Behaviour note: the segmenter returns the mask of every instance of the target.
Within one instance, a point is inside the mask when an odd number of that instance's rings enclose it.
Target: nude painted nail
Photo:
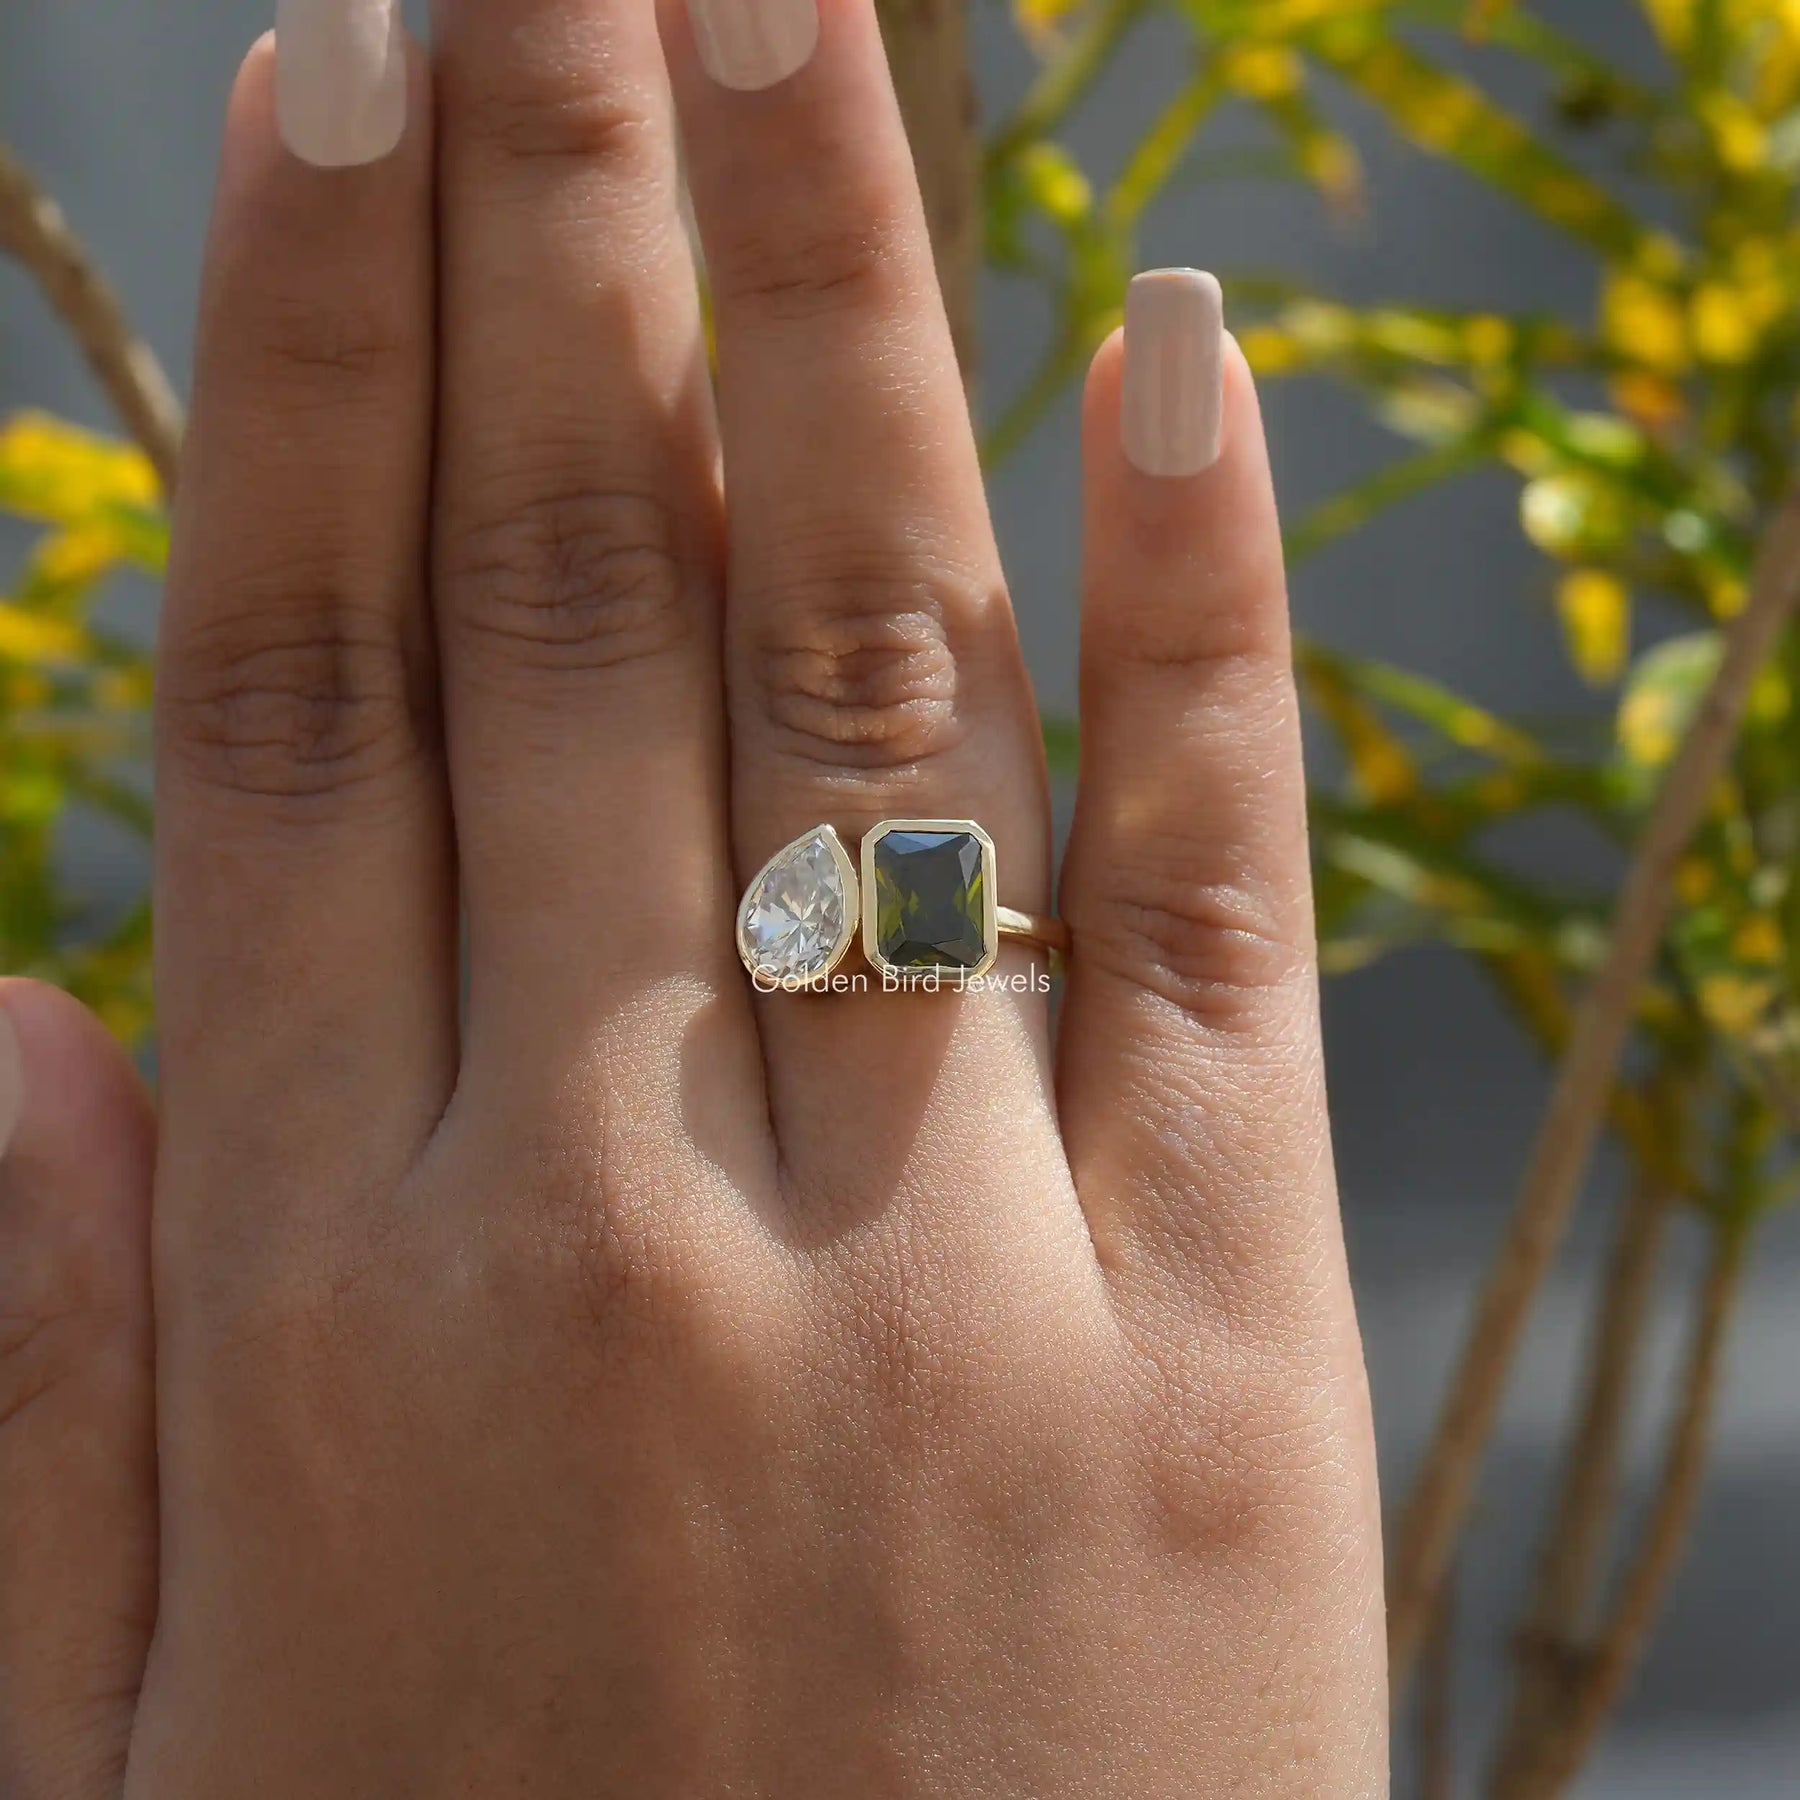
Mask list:
[[[702,63],[712,78],[728,88],[749,91],[772,87],[800,69],[810,59],[818,41],[819,23],[816,0],[687,0]]]
[[[1143,472],[1160,477],[1187,477],[1210,468],[1219,455],[1222,423],[1223,309],[1220,285],[1211,274],[1194,269],[1172,268],[1141,273],[1130,283],[1126,297],[1121,422],[1122,447],[1127,458]]]
[[[397,0],[276,0],[276,111],[283,139],[295,156],[320,167],[339,168],[374,163],[392,152],[404,134],[407,112],[406,42]]]
[[[23,1058],[17,1035],[3,1008],[0,1008],[0,1157],[4,1157],[22,1117],[24,1100],[24,1079]]]

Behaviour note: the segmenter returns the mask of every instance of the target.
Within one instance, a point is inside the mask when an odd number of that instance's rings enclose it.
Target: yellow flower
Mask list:
[[[1601,327],[1610,345],[1645,369],[1667,375],[1681,374],[1691,362],[1687,316],[1678,301],[1663,286],[1632,273],[1619,273],[1609,279],[1601,300]]]
[[[1735,174],[1750,174],[1764,166],[1768,157],[1767,131],[1744,101],[1735,94],[1722,90],[1712,90],[1696,103],[1699,116],[1708,129],[1721,163]]]
[[[1292,334],[1276,326],[1264,324],[1249,327],[1238,334],[1241,347],[1253,371],[1259,375],[1279,375],[1289,373],[1305,366],[1308,360],[1301,346]]]
[[[1756,725],[1763,727],[1779,726],[1786,720],[1792,707],[1793,695],[1789,678],[1778,662],[1772,660],[1764,665],[1755,678],[1748,701],[1747,716]]]
[[[1079,10],[1088,0],[1014,0],[1014,12],[1026,37],[1035,42],[1043,43],[1050,39],[1072,14]]]
[[[1693,295],[1691,314],[1695,350],[1704,361],[1733,366],[1751,361],[1756,352],[1762,329],[1738,289],[1721,281],[1707,281]]]
[[[1370,342],[1382,349],[1414,361],[1448,365],[1457,359],[1460,347],[1457,332],[1428,317],[1396,308],[1377,308],[1367,315],[1367,326]]]
[[[1677,747],[1677,709],[1674,696],[1663,689],[1646,687],[1630,693],[1621,708],[1618,719],[1618,735],[1622,747],[1633,762],[1646,767],[1658,767],[1668,762]]]
[[[0,505],[21,515],[64,525],[82,525],[110,507],[152,507],[160,496],[157,477],[147,458],[136,448],[80,430],[41,413],[18,414],[0,430]]]
[[[1628,659],[1630,635],[1630,596],[1623,582],[1606,570],[1576,569],[1564,576],[1557,589],[1557,605],[1570,655],[1578,672],[1592,685],[1605,685],[1617,679]]]
[[[1692,38],[1698,0],[1645,0],[1645,10],[1659,36],[1668,47],[1678,53],[1686,49]]]
[[[80,659],[86,645],[86,637],[80,627],[64,621],[28,612],[0,601],[0,657],[24,663],[74,662]]]
[[[150,702],[150,682],[147,668],[109,668],[97,673],[91,688],[93,702],[98,709],[109,712],[126,712],[143,710]]]
[[[1722,620],[1734,617],[1743,609],[1748,597],[1747,583],[1740,577],[1721,573],[1707,575],[1707,601],[1714,616]]]
[[[1493,365],[1505,360],[1514,345],[1514,331],[1511,322],[1497,315],[1486,314],[1473,317],[1466,321],[1463,328],[1465,348],[1470,361],[1479,365]]]
[[[1393,738],[1384,733],[1367,732],[1356,735],[1347,745],[1353,779],[1366,797],[1376,804],[1393,804],[1410,796],[1418,787],[1417,772],[1412,760]]]
[[[1541,437],[1534,432],[1513,428],[1503,433],[1498,446],[1499,454],[1508,465],[1526,477],[1534,477],[1547,473],[1554,465],[1554,459]]]
[[[1085,174],[1067,153],[1049,142],[1039,142],[1029,147],[1019,158],[1018,167],[1026,189],[1034,203],[1051,218],[1063,224],[1073,223],[1086,216],[1092,206],[1092,189]]]
[[[1258,100],[1280,99],[1296,93],[1303,84],[1303,70],[1298,56],[1286,46],[1269,43],[1243,43],[1232,48],[1221,60],[1221,75],[1226,84],[1236,91]]]
[[[1628,370],[1615,377],[1610,384],[1610,392],[1614,402],[1622,412],[1639,424],[1653,431],[1666,429],[1679,423],[1687,408],[1681,388],[1667,378],[1641,370]]]
[[[1355,343],[1358,333],[1357,317],[1349,308],[1326,301],[1308,299],[1299,301],[1283,309],[1282,322],[1298,341],[1314,354],[1329,354],[1347,349]]]
[[[1776,922],[1766,914],[1756,914],[1745,920],[1734,933],[1731,942],[1732,955],[1741,963],[1778,966],[1784,958],[1785,945],[1782,933]]]
[[[1703,1012],[1716,1028],[1734,1035],[1744,1035],[1754,1029],[1774,995],[1774,984],[1766,980],[1754,980],[1737,974],[1722,973],[1707,977],[1699,985],[1699,996]]]
[[[1684,859],[1678,866],[1675,883],[1677,895],[1685,906],[1693,907],[1701,905],[1710,898],[1716,887],[1716,879],[1711,866],[1703,857],[1691,856]]]
[[[1524,802],[1526,795],[1525,787],[1515,771],[1492,771],[1474,784],[1473,792],[1478,802],[1483,808],[1496,813],[1512,811]]]

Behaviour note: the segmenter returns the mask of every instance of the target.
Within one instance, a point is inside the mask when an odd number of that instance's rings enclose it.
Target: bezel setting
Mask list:
[[[772,855],[745,889],[737,914],[736,939],[740,958],[760,989],[770,992],[807,992],[826,986],[858,937],[862,918],[861,895],[857,867],[835,829],[827,823],[808,830]],[[773,965],[757,952],[750,935],[751,916],[767,881],[789,862],[803,854],[815,841],[826,848],[842,889],[841,923],[820,967],[804,976],[776,977]]]
[[[864,835],[860,848],[862,950],[870,966],[885,978],[906,985],[949,979],[957,984],[989,972],[999,951],[997,858],[993,841],[977,822],[965,819],[892,819],[882,821]],[[881,952],[876,854],[879,843],[894,833],[967,835],[979,845],[981,861],[981,926],[983,953],[974,965],[953,964],[902,965],[893,963]]]

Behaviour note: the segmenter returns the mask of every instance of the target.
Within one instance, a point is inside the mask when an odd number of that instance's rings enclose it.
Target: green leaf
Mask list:
[[[1482,433],[1430,447],[1413,457],[1393,460],[1325,501],[1283,534],[1289,563],[1296,565],[1338,539],[1354,532],[1379,513],[1482,465],[1489,447]]]
[[[1459,166],[1514,198],[1542,219],[1615,261],[1634,258],[1645,240],[1646,230],[1624,204],[1542,143],[1472,83],[1437,66],[1419,52],[1380,31],[1366,16],[1325,22],[1305,34],[1304,40],[1315,55],[1376,107],[1414,144]]]
[[[1635,774],[1654,778],[1672,760],[1707,689],[1716,675],[1722,654],[1722,641],[1716,632],[1700,632],[1667,640],[1642,656],[1633,667],[1624,688],[1616,719],[1617,745],[1624,765]]]
[[[1217,105],[1225,90],[1217,70],[1203,64],[1200,70],[1164,108],[1132,150],[1124,169],[1107,194],[1106,213],[1109,225],[1115,232],[1128,232],[1171,179],[1199,129]]]
[[[1459,748],[1493,758],[1516,768],[1535,768],[1548,760],[1530,735],[1507,724],[1492,713],[1428,678],[1378,661],[1350,656],[1303,638],[1296,641],[1296,661],[1304,674],[1329,676],[1360,693],[1419,721]]]
[[[1079,767],[1079,727],[1075,720],[1045,714],[1041,720],[1041,729],[1049,771],[1054,777],[1074,779]]]

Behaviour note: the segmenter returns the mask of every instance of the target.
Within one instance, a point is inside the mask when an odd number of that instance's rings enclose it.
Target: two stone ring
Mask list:
[[[820,824],[772,856],[750,884],[738,908],[737,943],[741,958],[761,989],[793,991],[826,985],[860,935],[865,958],[885,984],[962,983],[987,973],[1008,936],[1066,955],[1069,935],[1060,921],[999,906],[995,845],[973,820],[895,819],[878,823],[861,840],[859,866],[832,825]]]

